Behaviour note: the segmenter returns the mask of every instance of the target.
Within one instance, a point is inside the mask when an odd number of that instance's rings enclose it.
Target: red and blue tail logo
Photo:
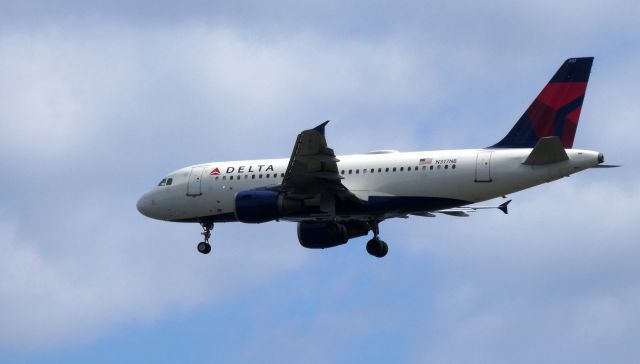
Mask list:
[[[498,143],[491,148],[533,148],[541,137],[556,136],[562,141],[564,148],[572,148],[587,85],[593,61],[593,56],[583,58],[573,58],[566,60],[560,68],[507,135]]]

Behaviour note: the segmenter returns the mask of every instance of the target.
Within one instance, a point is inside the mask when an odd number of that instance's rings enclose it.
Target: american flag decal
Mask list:
[[[419,160],[419,164],[421,165],[428,164],[432,164],[432,158],[422,158]]]

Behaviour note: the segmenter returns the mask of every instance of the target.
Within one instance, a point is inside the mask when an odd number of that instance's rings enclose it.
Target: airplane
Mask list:
[[[604,164],[604,153],[572,148],[593,61],[593,57],[567,59],[505,137],[497,143],[486,148],[408,152],[377,150],[364,154],[337,156],[327,143],[325,136],[327,121],[298,135],[290,158],[203,163],[182,168],[168,174],[157,185],[138,200],[136,209],[147,217],[164,221],[198,223],[202,226],[203,241],[197,244],[197,251],[207,255],[211,250],[210,240],[214,223],[239,222],[256,224],[272,221],[289,221],[297,223],[298,242],[305,248],[323,249],[342,245],[352,239],[374,233],[366,245],[366,252],[381,259],[388,253],[388,245],[380,237],[379,224],[387,219],[413,216],[432,217],[441,214],[462,217],[481,209],[496,208],[507,214],[510,200],[498,206],[470,206],[476,203],[500,197],[592,168],[618,167]]]

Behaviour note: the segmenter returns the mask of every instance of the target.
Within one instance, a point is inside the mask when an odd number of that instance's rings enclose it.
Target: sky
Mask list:
[[[638,362],[640,329],[640,228],[635,211],[640,202],[638,123],[639,117],[640,2],[628,0],[594,1],[316,1],[21,1],[0,1],[0,158],[4,188],[0,189],[0,363],[278,362],[331,363],[437,363],[490,362],[495,363]],[[501,140],[565,58],[594,55],[595,59],[574,147],[602,151],[608,163],[621,164],[623,168],[590,170],[513,195],[509,215],[483,210],[466,219],[447,216],[384,221],[380,233],[391,249],[383,260],[365,254],[366,236],[329,250],[306,250],[297,243],[295,223],[216,224],[211,255],[197,254],[200,226],[149,220],[135,210],[136,199],[172,170],[200,162],[287,157],[298,133],[330,118],[326,139],[338,155],[385,149],[405,151],[484,147]]]

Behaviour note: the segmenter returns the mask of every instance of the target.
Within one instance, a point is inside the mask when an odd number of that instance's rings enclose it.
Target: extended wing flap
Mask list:
[[[467,212],[467,211],[463,211],[459,210],[460,211],[445,210],[437,211],[437,212],[451,216],[460,217],[468,217],[469,215]],[[470,211],[468,211],[468,212],[472,212]]]
[[[425,217],[435,217],[436,215],[432,213],[428,212],[413,212],[415,213],[411,213],[411,215]]]

